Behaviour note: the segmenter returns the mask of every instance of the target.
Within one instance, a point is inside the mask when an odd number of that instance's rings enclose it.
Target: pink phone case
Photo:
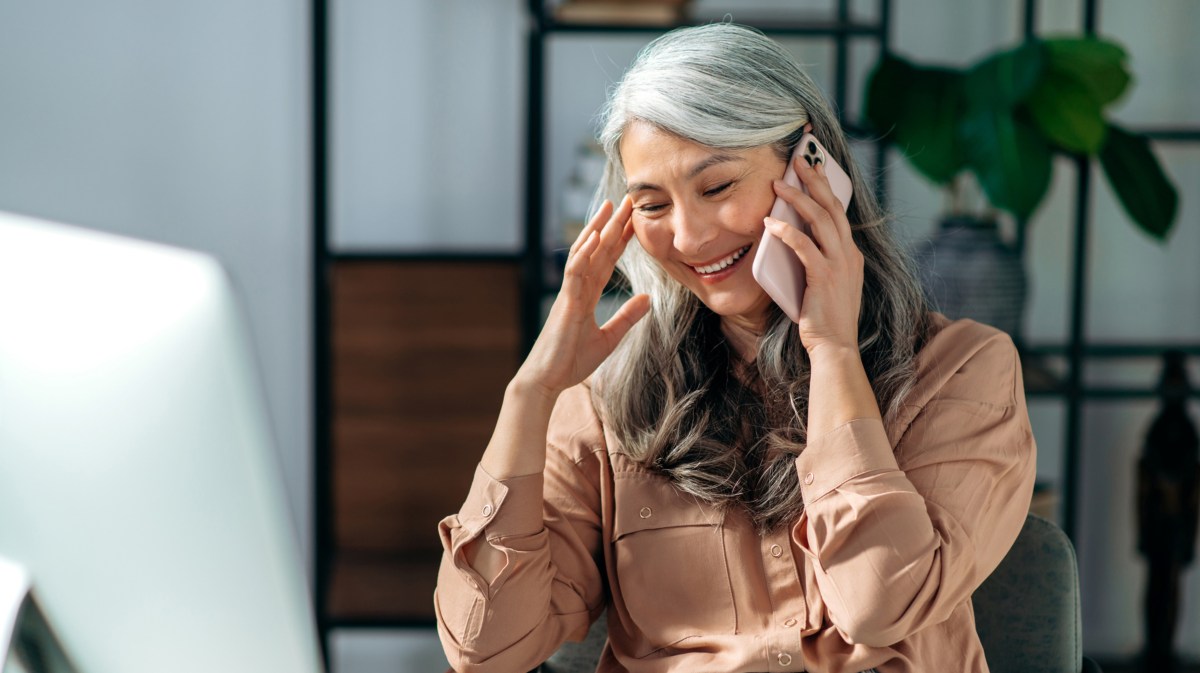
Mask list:
[[[764,231],[752,268],[752,274],[756,280],[789,317],[794,322],[799,322],[800,311],[806,284],[805,270],[799,258],[793,249],[768,231]],[[847,210],[853,191],[850,178],[812,134],[804,134],[791,157],[802,156],[812,165],[822,163],[834,194]],[[777,198],[770,214],[773,218],[786,222],[807,234],[810,228],[801,219],[796,211],[781,198]],[[807,193],[807,189],[801,184],[795,171],[793,161],[789,161],[783,179],[785,183],[799,187]]]

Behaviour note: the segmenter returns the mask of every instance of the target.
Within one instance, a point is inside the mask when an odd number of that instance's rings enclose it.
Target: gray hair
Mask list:
[[[634,239],[617,265],[633,292],[649,294],[652,308],[594,375],[593,397],[609,430],[635,459],[670,478],[681,490],[718,506],[744,505],[762,532],[798,518],[803,506],[793,458],[805,448],[810,363],[795,325],[773,305],[754,365],[743,365],[721,334],[720,319],[690,291],[671,277]],[[860,354],[886,422],[900,411],[903,399],[915,382],[915,356],[926,339],[932,320],[909,258],[901,249],[867,181],[856,166],[838,120],[818,87],[781,46],[755,30],[727,22],[670,31],[645,47],[613,91],[603,112],[600,140],[608,159],[593,208],[606,198],[617,203],[627,190],[619,148],[624,131],[636,120],[711,148],[738,149],[772,146],[785,161],[810,121],[815,135],[850,176],[856,189],[848,210],[854,240],[866,259],[859,333]]]

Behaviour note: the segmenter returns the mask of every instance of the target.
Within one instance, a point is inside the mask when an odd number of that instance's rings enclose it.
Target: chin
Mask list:
[[[764,319],[771,302],[765,291],[756,283],[751,282],[748,286],[715,293],[700,294],[693,291],[704,305],[719,316],[726,317],[740,317],[757,321]]]

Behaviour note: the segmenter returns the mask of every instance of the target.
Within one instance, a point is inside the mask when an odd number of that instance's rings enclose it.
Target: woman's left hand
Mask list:
[[[843,347],[858,353],[858,329],[864,273],[864,257],[853,240],[849,222],[839,200],[835,196],[822,166],[811,167],[799,156],[793,160],[799,180],[807,187],[809,194],[780,180],[774,182],[775,193],[792,206],[809,226],[811,236],[790,225],[770,217],[765,218],[766,229],[794,249],[805,269],[807,286],[802,301],[798,332],[804,346],[811,356],[819,349]]]

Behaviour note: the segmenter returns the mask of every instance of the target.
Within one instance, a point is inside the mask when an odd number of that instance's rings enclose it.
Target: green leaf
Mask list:
[[[1019,47],[995,54],[978,64],[967,73],[964,84],[966,115],[959,128],[960,142],[966,149],[969,164],[992,205],[1012,213],[1019,219],[1028,219],[1048,190],[1051,167],[1051,151],[1039,130],[1022,116],[1018,117],[1023,102],[1036,88],[1044,72],[1045,60],[1041,42],[1027,42]]]
[[[1050,68],[1058,72],[1068,74],[1078,80],[1088,91],[1101,108],[1116,100],[1127,88],[1131,80],[1131,76],[1126,66],[1127,55],[1123,48],[1112,42],[1094,38],[1061,38],[1043,40],[1047,62]]]
[[[868,76],[864,106],[865,115],[868,122],[881,134],[892,133],[900,126],[905,112],[906,89],[904,84],[910,77],[915,68],[905,60],[891,56],[885,56]]]
[[[1178,205],[1178,194],[1155,157],[1146,138],[1109,125],[1108,139],[1100,154],[1101,164],[1108,180],[1125,210],[1140,228],[1155,239],[1165,241],[1173,225]]]
[[[1101,104],[1082,80],[1067,73],[1051,68],[1046,71],[1025,102],[1030,114],[1047,138],[1067,151],[1090,154],[1098,152],[1106,140],[1107,125],[1103,117]]]
[[[1038,42],[1026,42],[1018,47],[992,55],[973,67],[966,75],[965,88],[966,96],[971,105],[980,105],[1012,107],[1025,99],[1035,87],[1041,77],[1045,63],[1043,46]]]
[[[956,130],[964,109],[961,74],[948,69],[915,67],[899,58],[886,57],[869,77],[865,106],[867,118],[878,132],[891,134],[895,143],[919,172],[935,183],[942,185],[948,184],[966,165],[966,156],[959,142]]]
[[[996,207],[1011,213],[1019,219],[1028,219],[1043,198],[1049,186],[1051,170],[1051,152],[1038,131],[1028,121],[1015,117],[1007,108],[992,106],[978,106],[972,109],[962,128],[963,136],[969,147],[969,162],[990,202]]]

